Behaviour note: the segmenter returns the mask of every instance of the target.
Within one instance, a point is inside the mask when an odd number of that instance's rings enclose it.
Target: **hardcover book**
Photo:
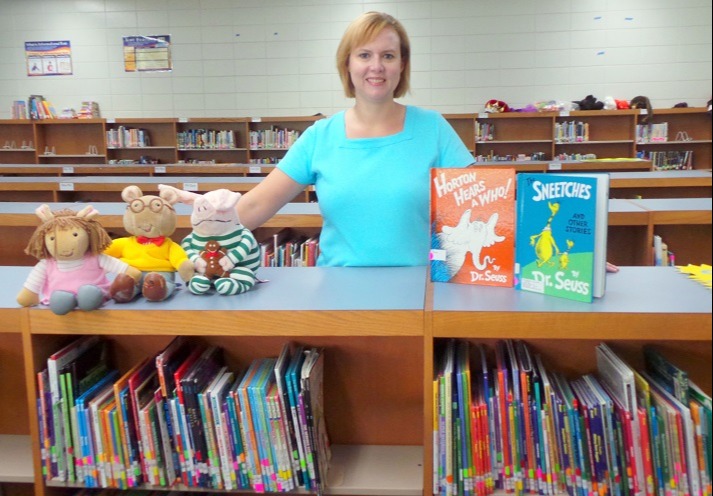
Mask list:
[[[431,169],[430,202],[431,240],[430,262],[431,263],[431,281],[513,287],[514,245],[515,171],[511,168],[478,168],[445,168]]]
[[[605,282],[608,217],[609,176],[605,174],[582,174],[520,173],[517,177],[517,220],[515,248],[515,285],[518,289],[585,302],[592,302],[593,297],[603,297]]]

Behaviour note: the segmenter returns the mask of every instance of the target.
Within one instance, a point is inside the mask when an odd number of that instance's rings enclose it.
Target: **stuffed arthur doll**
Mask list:
[[[175,278],[176,271],[184,281],[188,282],[194,274],[193,265],[180,245],[170,239],[176,228],[177,217],[173,206],[179,197],[171,191],[161,192],[159,196],[143,194],[138,186],[132,185],[125,188],[122,192],[122,199],[128,204],[123,219],[124,228],[131,236],[114,239],[104,253],[120,259],[141,272],[143,278],[138,286],[134,281],[125,277],[116,276],[111,288],[111,296],[119,303],[128,302],[140,293],[149,301],[163,301],[173,293],[176,287]]]
[[[236,208],[237,202],[241,195],[226,189],[220,189],[208,192],[203,195],[177,189],[167,185],[159,185],[160,192],[172,191],[178,196],[180,202],[192,205],[191,223],[193,231],[183,239],[182,245],[194,265],[196,273],[187,285],[193,294],[206,294],[213,286],[219,295],[233,295],[243,293],[251,289],[257,282],[256,272],[260,263],[259,246],[252,232],[240,224]],[[217,241],[224,252],[217,250],[217,264],[228,274],[220,274],[214,280],[206,258],[202,258],[201,253],[205,254],[211,241]]]
[[[49,306],[54,313],[62,316],[77,307],[82,310],[93,310],[99,308],[109,297],[110,282],[106,274],[109,272],[119,274],[129,279],[133,283],[140,278],[140,272],[124,262],[101,253],[111,242],[109,235],[95,218],[99,213],[94,207],[88,206],[78,212],[68,209],[52,212],[48,205],[42,205],[35,212],[42,221],[31,237],[25,252],[39,260],[31,272],[16,299],[21,306],[32,306],[41,303]]]

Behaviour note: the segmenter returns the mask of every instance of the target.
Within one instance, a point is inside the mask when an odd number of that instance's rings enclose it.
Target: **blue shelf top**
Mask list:
[[[231,296],[221,296],[213,293],[201,296],[193,295],[181,283],[181,288],[168,299],[162,302],[148,302],[142,296],[129,303],[117,304],[111,301],[102,308],[112,311],[150,310],[167,311],[338,311],[387,311],[396,310],[419,311],[423,309],[426,281],[426,266],[417,267],[359,268],[323,267],[259,268],[257,277],[268,282],[261,283],[247,293]],[[15,299],[32,267],[0,267],[0,276],[5,281],[0,294],[0,308],[18,307]]]
[[[712,313],[711,291],[700,284],[690,279],[673,267],[620,267],[619,273],[608,273],[606,277],[606,292],[602,298],[595,298],[593,303],[585,303],[508,288],[442,283],[434,283],[434,311],[515,312],[647,313]]]

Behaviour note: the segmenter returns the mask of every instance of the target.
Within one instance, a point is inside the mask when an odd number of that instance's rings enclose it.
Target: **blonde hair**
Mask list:
[[[53,213],[53,218],[45,222],[38,226],[32,235],[25,250],[25,253],[38,259],[52,258],[45,242],[45,235],[57,229],[67,229],[76,228],[81,229],[87,232],[89,239],[89,247],[88,251],[93,254],[99,254],[111,244],[111,238],[100,223],[96,220],[83,217],[79,217],[75,211],[68,209],[63,209]]]
[[[403,97],[410,90],[410,44],[408,36],[404,28],[400,22],[390,15],[385,13],[371,11],[363,14],[354,20],[348,27],[344,34],[337,50],[336,59],[338,72],[343,85],[345,96],[349,98],[355,97],[354,85],[351,80],[348,69],[349,58],[354,48],[362,45],[372,40],[384,29],[392,27],[400,38],[400,54],[403,66],[399,83],[394,92],[394,98]]]

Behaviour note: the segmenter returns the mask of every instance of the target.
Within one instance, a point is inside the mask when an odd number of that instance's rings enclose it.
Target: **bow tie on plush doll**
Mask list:
[[[157,246],[161,246],[164,242],[166,238],[165,236],[152,237],[140,236],[136,236],[137,242],[143,245],[152,244]]]

